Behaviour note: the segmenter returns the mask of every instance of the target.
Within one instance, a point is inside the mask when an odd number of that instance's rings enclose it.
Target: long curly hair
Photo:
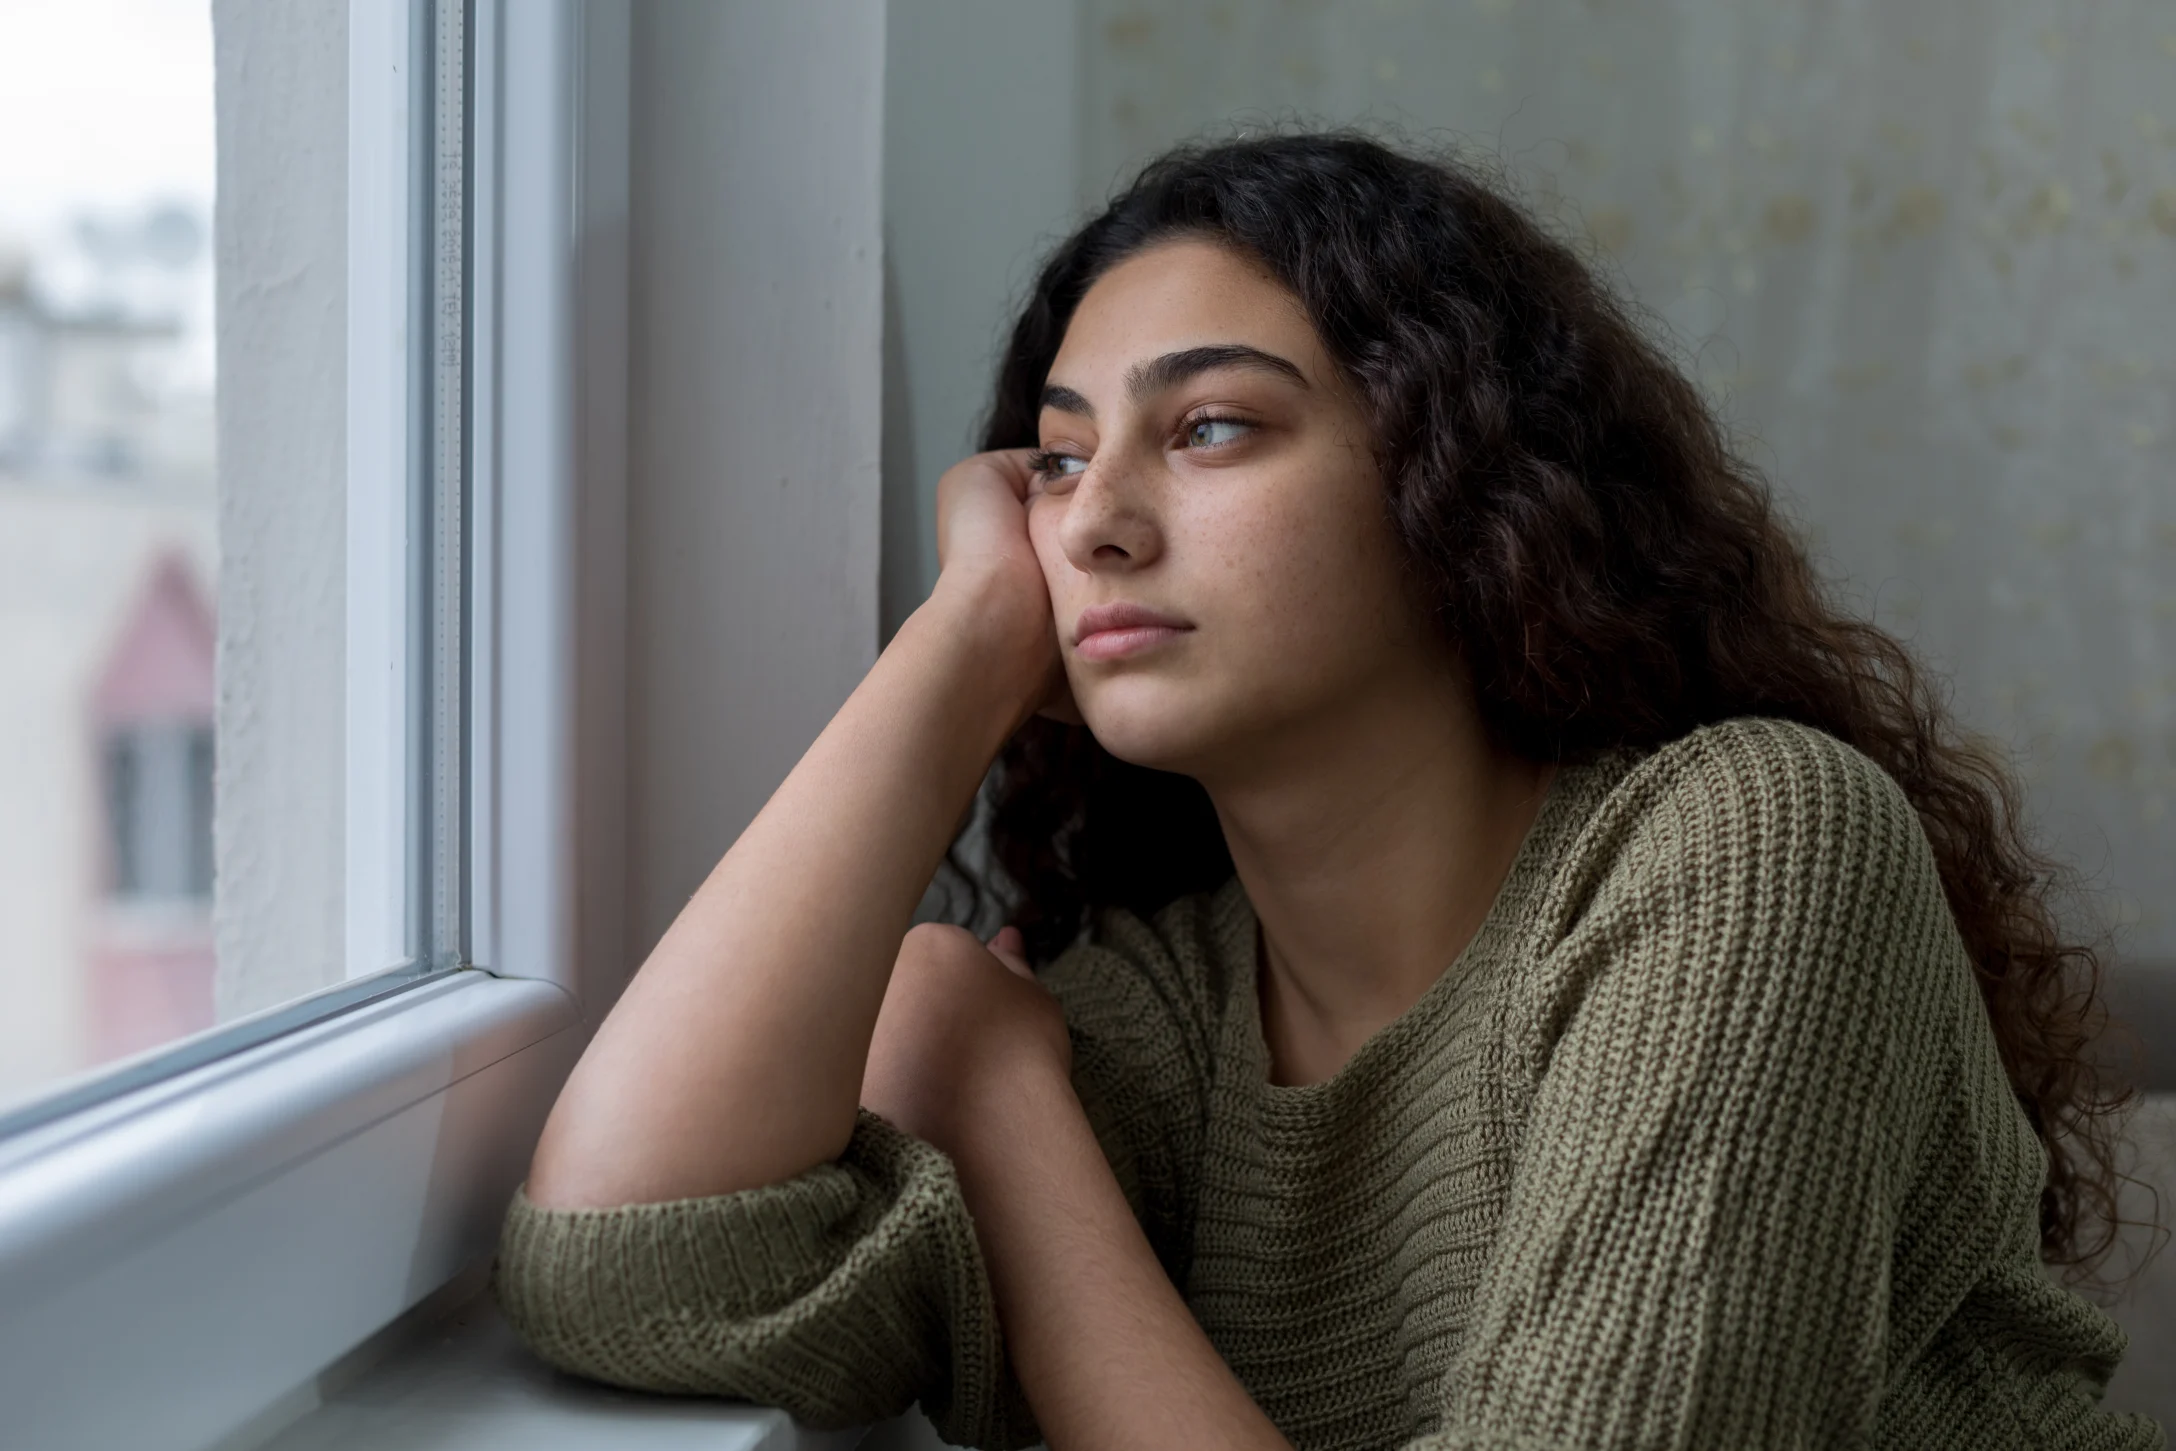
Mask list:
[[[1653,747],[1720,719],[1753,714],[1802,722],[1850,744],[1886,769],[1917,808],[2017,1096],[2050,1159],[2041,1208],[2042,1253],[2050,1262],[2089,1265],[2109,1249],[2117,1225],[2111,1114],[2126,1100],[2095,1066],[2100,960],[2093,946],[2065,937],[2050,900],[2066,876],[2024,838],[2019,788],[1999,754],[1956,730],[1937,685],[1895,638],[1833,606],[1804,548],[1701,396],[1582,261],[1479,173],[1454,159],[1405,155],[1361,134],[1272,135],[1170,151],[1054,251],[1035,281],[1003,354],[983,447],[1034,446],[1042,388],[1072,313],[1089,286],[1117,262],[1162,239],[1208,237],[1256,259],[1293,292],[1369,411],[1388,511],[1414,581],[1468,667],[1485,725],[1502,748],[1535,761],[1579,761],[1616,746]],[[1233,869],[1213,808],[1197,782],[1116,760],[1082,727],[1034,718],[1006,745],[984,788],[985,849],[956,844],[951,858],[978,916],[987,894],[1019,925],[1037,962],[1057,953],[1100,904],[1146,911],[1227,880]]]

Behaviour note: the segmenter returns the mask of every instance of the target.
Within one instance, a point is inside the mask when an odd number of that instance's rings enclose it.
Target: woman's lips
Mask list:
[[[1081,638],[1076,647],[1077,653],[1085,659],[1100,661],[1114,660],[1141,652],[1185,632],[1185,628],[1160,625],[1138,625],[1100,630]]]
[[[1104,661],[1135,655],[1194,627],[1184,621],[1138,604],[1116,602],[1088,607],[1078,618],[1074,634],[1075,651],[1084,659]]]

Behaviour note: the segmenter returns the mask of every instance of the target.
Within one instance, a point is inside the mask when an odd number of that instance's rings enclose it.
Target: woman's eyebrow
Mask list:
[[[1246,344],[1206,345],[1168,353],[1129,368],[1125,381],[1129,397],[1137,401],[1186,381],[1203,372],[1225,368],[1240,368],[1272,373],[1306,388],[1308,384],[1300,369],[1288,360]],[[1040,407],[1094,419],[1093,405],[1079,392],[1063,385],[1051,384],[1042,389]]]

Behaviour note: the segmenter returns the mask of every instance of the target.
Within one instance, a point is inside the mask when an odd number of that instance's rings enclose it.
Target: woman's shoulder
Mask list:
[[[1901,788],[1881,766],[1859,749],[1816,727],[1796,721],[1766,716],[1735,716],[1704,725],[1647,752],[1625,775],[1624,785],[1640,789],[1662,780],[1753,808],[1813,804],[1840,787],[1850,793],[1870,792],[1901,804],[1905,801]]]
[[[1856,952],[1900,950],[1938,964],[1961,950],[1929,840],[1905,791],[1875,760],[1832,735],[1798,722],[1744,716],[1713,723],[1650,750],[1599,763],[1590,778],[1588,807],[1559,853],[1538,925],[1542,948],[1614,935],[1636,922],[1679,938],[1681,951],[1695,957],[1728,941],[1744,952],[1763,942],[1787,956],[1816,945],[1837,971]]]
[[[1599,1081],[1624,1072],[1685,1086],[1727,1079],[1748,1054],[1796,1073],[1799,1065],[1849,1061],[1872,1040],[1920,1079],[1963,1054],[1992,1053],[1973,976],[1924,831],[1903,789],[1871,758],[1829,734],[1789,721],[1741,717],[1703,727],[1651,750],[1600,763],[1585,779],[1585,813],[1556,860],[1517,970],[1502,980],[1510,1056],[1537,1082],[1553,1067],[1574,1061]],[[1563,1043],[1577,1029],[1594,1052],[1567,1057]]]
[[[1612,868],[1647,865],[1653,853],[1665,853],[1681,867],[1710,862],[1759,869],[1817,870],[1869,855],[1932,870],[1931,852],[1915,809],[1897,781],[1866,753],[1815,727],[1783,719],[1748,716],[1713,722],[1641,754],[1625,753],[1604,767],[1607,788],[1586,821],[1580,856],[1604,858]]]

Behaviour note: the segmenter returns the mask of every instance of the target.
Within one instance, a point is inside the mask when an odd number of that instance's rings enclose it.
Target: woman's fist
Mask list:
[[[951,466],[940,478],[937,491],[937,541],[940,572],[997,576],[1027,593],[1042,595],[1046,615],[1047,603],[1040,566],[1027,530],[1026,508],[1034,481],[1027,448],[977,453]]]
[[[1046,582],[1027,527],[1027,508],[1034,480],[1025,448],[978,453],[952,466],[940,479],[937,494],[937,536],[940,567],[939,591],[963,597],[984,628],[1006,643],[1002,655],[1022,660],[1036,683],[1038,713],[1076,724],[1081,722],[1066,682]]]
[[[1052,1073],[1069,1082],[1070,1044],[1060,1007],[1024,962],[1018,931],[1006,927],[987,946],[962,927],[923,923],[905,934],[880,1011],[862,1085],[861,1104],[896,1126],[957,1157],[984,1114],[977,1108],[1016,1088],[1027,1075]]]

